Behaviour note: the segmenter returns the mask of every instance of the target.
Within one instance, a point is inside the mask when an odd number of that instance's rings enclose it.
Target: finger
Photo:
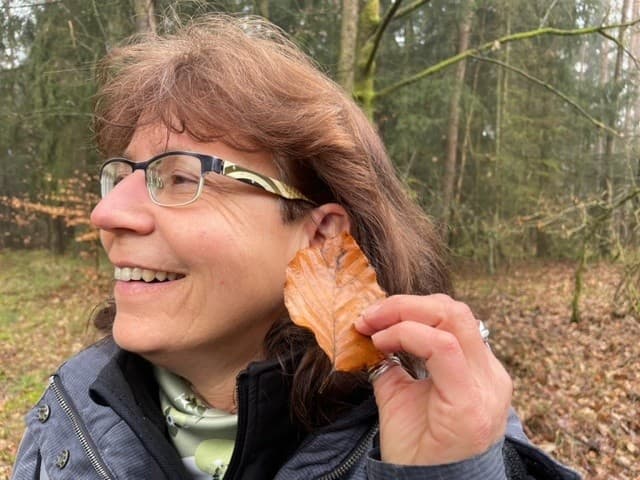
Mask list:
[[[469,308],[466,304],[454,300],[449,296],[440,294],[426,296],[406,295],[397,295],[389,297],[363,312],[362,316],[355,322],[356,330],[365,335],[372,335],[377,332],[404,321],[418,322],[451,333],[457,337],[465,353],[474,359],[482,367],[486,366],[487,350],[478,329],[478,322]]]
[[[371,338],[376,348],[386,353],[391,353],[403,351],[424,359],[432,381],[444,399],[453,404],[459,399],[466,398],[475,384],[472,372],[458,340],[453,334],[416,322],[404,321],[374,334]]]
[[[390,367],[387,371],[372,382],[375,396],[379,409],[385,408],[388,402],[392,402],[398,393],[415,383],[415,379],[400,365]]]

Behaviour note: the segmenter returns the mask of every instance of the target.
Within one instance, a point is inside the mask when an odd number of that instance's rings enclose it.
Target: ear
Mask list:
[[[336,203],[326,203],[312,210],[306,226],[306,230],[308,237],[310,246],[318,246],[323,244],[326,239],[332,238],[344,232],[350,232],[350,220],[347,212],[342,206]]]

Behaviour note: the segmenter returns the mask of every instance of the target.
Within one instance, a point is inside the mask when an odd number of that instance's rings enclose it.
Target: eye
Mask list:
[[[168,178],[170,185],[178,186],[184,184],[195,184],[199,183],[199,179],[200,177],[188,172],[184,172],[176,170],[171,173]]]
[[[123,180],[129,175],[131,174],[131,168],[126,164],[118,162],[112,162],[105,167],[102,172],[102,179],[114,187]]]
[[[122,172],[123,173],[117,173],[113,175],[112,182],[115,187],[117,185],[123,180],[131,173],[126,173]]]
[[[201,166],[199,161],[195,158],[187,156],[171,155],[155,161],[147,171],[147,175],[150,175],[156,188],[164,188],[191,187],[200,183],[200,176]]]

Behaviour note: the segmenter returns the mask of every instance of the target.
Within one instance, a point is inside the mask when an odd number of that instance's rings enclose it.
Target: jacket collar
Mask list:
[[[291,419],[290,398],[292,376],[286,372],[292,371],[294,360],[283,368],[276,360],[252,363],[238,377],[238,431],[235,449],[225,479],[258,478],[274,478],[281,467],[282,471],[278,478],[288,478],[287,472],[297,474],[310,468],[327,472],[337,468],[352,452],[354,445],[369,432],[376,419],[375,402],[370,398],[337,421],[308,435]],[[113,355],[100,372],[90,388],[91,398],[97,403],[112,408],[130,427],[148,452],[168,478],[189,478],[179,456],[169,440],[167,427],[159,405],[158,388],[152,373],[152,365],[138,355],[116,348]]]
[[[291,420],[289,397],[291,386],[291,376],[286,374],[276,361],[252,363],[238,378],[238,435],[234,452],[226,478],[273,478],[278,469],[294,451],[303,438],[303,431]],[[168,438],[168,430],[158,402],[158,387],[153,375],[151,364],[139,356],[118,348],[102,369],[90,387],[90,396],[97,403],[111,408],[129,425],[147,451],[169,478],[188,478],[182,462]]]

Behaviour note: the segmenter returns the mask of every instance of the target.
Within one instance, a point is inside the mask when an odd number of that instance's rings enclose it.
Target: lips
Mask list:
[[[126,282],[133,281],[143,281],[147,283],[171,281],[183,278],[185,275],[179,273],[135,267],[120,267],[114,266],[114,279],[117,280]]]

